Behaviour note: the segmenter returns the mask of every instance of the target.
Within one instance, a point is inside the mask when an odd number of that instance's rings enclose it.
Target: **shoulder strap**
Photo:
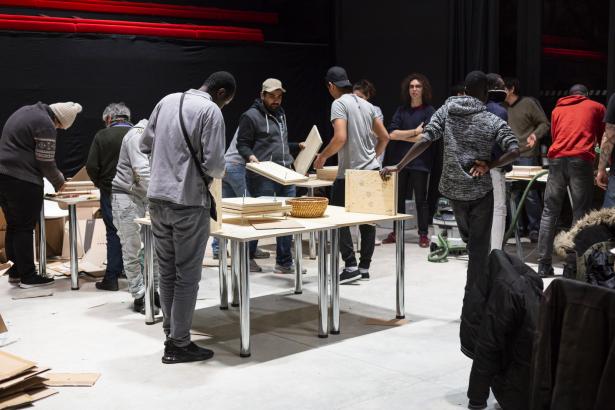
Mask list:
[[[209,190],[209,186],[212,180],[212,178],[205,174],[201,163],[199,160],[195,150],[190,141],[185,125],[183,118],[183,104],[186,93],[182,93],[180,100],[179,113],[179,119],[182,132],[185,141],[187,146],[198,172],[202,179],[205,185],[210,202],[210,217],[216,221],[217,221],[216,203],[214,198]]]

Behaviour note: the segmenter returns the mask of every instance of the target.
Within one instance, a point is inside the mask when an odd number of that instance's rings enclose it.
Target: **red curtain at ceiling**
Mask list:
[[[263,12],[231,10],[207,7],[187,6],[139,2],[129,2],[109,0],[21,0],[0,0],[0,6],[49,9],[79,11],[133,15],[161,16],[196,19],[265,24],[278,24],[278,13]]]
[[[207,26],[203,25],[138,22],[110,20],[103,20],[38,16],[14,15],[0,14],[0,30],[35,31],[73,33],[94,33],[132,35],[178,38],[207,40],[222,40],[263,42],[264,38],[262,31],[258,29],[223,26]]]

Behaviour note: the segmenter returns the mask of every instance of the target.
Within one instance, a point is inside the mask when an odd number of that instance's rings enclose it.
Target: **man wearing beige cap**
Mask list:
[[[68,102],[47,105],[39,102],[33,105],[21,107],[10,116],[4,126],[0,140],[0,203],[7,222],[6,239],[6,255],[14,264],[9,271],[9,283],[25,288],[45,285],[53,283],[53,279],[38,276],[34,265],[32,233],[38,220],[43,201],[43,177],[47,178],[57,191],[61,190],[65,182],[63,174],[59,171],[55,163],[56,129],[68,129],[82,108],[78,103]]]
[[[285,113],[281,106],[283,95],[286,91],[278,79],[270,78],[263,81],[260,97],[256,99],[250,108],[241,115],[237,131],[237,140],[236,144],[237,158],[250,162],[270,161],[291,169],[293,161],[291,150],[297,151],[301,148],[299,144],[288,144],[288,132]],[[295,197],[295,186],[291,185],[285,186],[249,171],[246,176],[247,190],[255,197],[264,196]],[[287,274],[294,273],[293,262],[291,252],[291,236],[276,237],[276,264],[273,272]],[[261,270],[251,256],[250,263],[250,270],[256,272]]]

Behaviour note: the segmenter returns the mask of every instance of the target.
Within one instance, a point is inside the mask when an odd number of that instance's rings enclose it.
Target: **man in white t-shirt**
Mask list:
[[[331,107],[331,120],[334,130],[334,135],[330,142],[317,157],[314,163],[315,169],[322,168],[326,160],[336,154],[338,155],[338,173],[331,192],[331,205],[345,206],[345,170],[350,169],[375,170],[380,169],[381,165],[377,158],[383,153],[389,138],[387,132],[378,116],[374,106],[367,101],[353,94],[352,85],[343,67],[334,66],[327,71],[326,78],[328,91],[335,100]],[[358,267],[353,248],[353,244],[349,228],[340,228],[340,252],[345,263],[345,267],[340,276],[340,283],[353,281],[359,279],[369,279],[369,269],[374,249],[375,239],[375,227],[371,225],[360,225],[361,241],[360,259]],[[378,139],[373,139],[372,132],[376,135]]]

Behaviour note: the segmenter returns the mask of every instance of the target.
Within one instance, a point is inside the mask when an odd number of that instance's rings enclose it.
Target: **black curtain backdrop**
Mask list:
[[[450,32],[449,41],[449,78],[452,85],[464,80],[467,73],[474,70],[481,70],[487,72],[498,72],[499,54],[499,0],[449,0],[449,28]]]
[[[329,48],[325,45],[255,44],[234,44],[160,40],[125,36],[87,36],[26,33],[1,33],[0,48],[3,52],[3,61],[0,65],[0,124],[4,124],[9,115],[21,106],[41,101],[47,103],[74,101],[83,105],[84,110],[69,131],[59,131],[56,159],[60,168],[67,176],[71,176],[83,166],[94,134],[103,127],[102,112],[108,103],[122,101],[131,109],[133,122],[149,116],[156,103],[169,93],[200,87],[207,76],[214,71],[227,70],[234,74],[238,82],[238,89],[234,101],[223,109],[227,130],[227,146],[234,133],[239,117],[259,95],[261,82],[268,77],[280,78],[287,90],[283,104],[287,113],[289,137],[292,141],[304,140],[312,125],[316,124],[325,138],[330,134],[328,115],[330,100],[323,79],[329,63]]]

